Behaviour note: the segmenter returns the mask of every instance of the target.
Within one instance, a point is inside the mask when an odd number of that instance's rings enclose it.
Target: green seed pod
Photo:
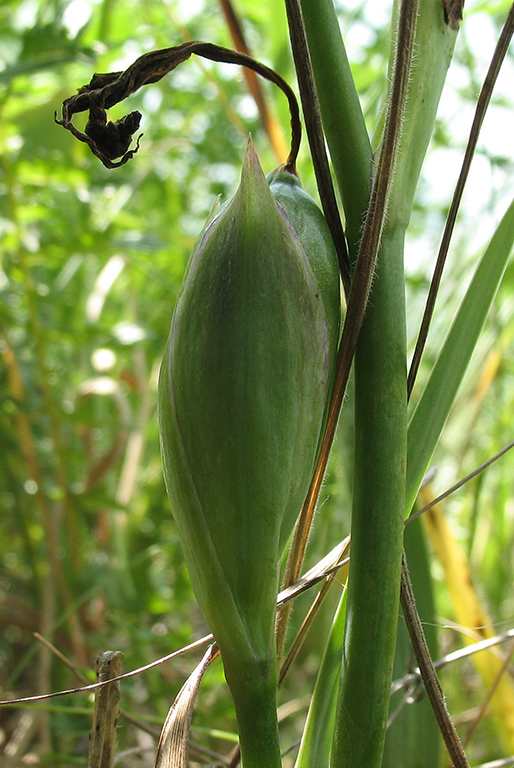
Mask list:
[[[244,768],[273,768],[280,765],[276,719],[276,653],[274,635],[279,557],[305,497],[314,465],[327,398],[331,387],[331,341],[326,306],[303,246],[283,210],[276,203],[249,141],[239,189],[232,200],[215,214],[196,246],[189,263],[184,284],[176,306],[159,382],[159,418],[165,479],[196,598],[222,652],[225,672],[236,706]]]

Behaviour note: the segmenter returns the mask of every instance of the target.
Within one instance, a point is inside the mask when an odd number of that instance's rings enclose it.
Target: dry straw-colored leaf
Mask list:
[[[212,644],[208,648],[201,661],[190,676],[180,691],[170,709],[162,729],[155,762],[155,768],[188,768],[188,744],[189,732],[197,694],[203,675],[210,664],[219,653],[216,645]]]

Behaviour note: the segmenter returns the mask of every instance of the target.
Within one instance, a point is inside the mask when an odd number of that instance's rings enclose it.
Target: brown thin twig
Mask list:
[[[399,145],[401,121],[407,93],[415,26],[415,12],[412,4],[402,3],[399,21],[396,62],[381,148],[354,276],[349,296],[347,313],[338,355],[336,375],[325,432],[317,464],[308,494],[298,522],[288,563],[290,580],[295,581],[303,559],[314,512],[336,427],[353,357],[369,294],[386,214],[389,191]],[[468,763],[449,715],[445,707],[443,695],[435,675],[411,589],[407,563],[404,555],[402,573],[402,604],[429,697],[437,717],[450,754],[458,768],[464,768]],[[294,28],[303,26],[297,0],[285,0],[288,13],[296,11]],[[283,622],[279,629],[279,641],[283,642],[285,627]]]
[[[468,766],[467,759],[464,752],[464,748],[459,739],[445,704],[443,694],[435,670],[437,665],[431,659],[424,633],[415,602],[407,563],[404,552],[402,568],[401,603],[405,621],[420,670],[420,673],[441,732],[449,753],[457,768]],[[494,456],[420,510],[406,520],[405,524],[409,523],[458,489],[468,481],[484,470],[514,446],[513,441]],[[502,675],[498,675],[496,685],[499,680]],[[494,689],[493,685],[490,696]]]
[[[478,475],[514,447],[514,441],[512,441],[493,456],[470,473],[461,479],[456,483],[426,505],[411,515],[405,520],[405,524],[408,524],[442,501],[472,479]]]
[[[262,124],[279,163],[283,163],[287,153],[286,147],[280,127],[269,106],[265,93],[259,80],[254,71],[246,67],[242,70],[249,90],[256,104]],[[242,22],[231,0],[219,0],[235,49],[247,55],[252,56],[244,31]]]
[[[514,32],[514,3],[511,8],[501,33],[479,96],[463,162],[446,222],[428,295],[423,317],[408,376],[407,392],[410,397],[417,374],[428,334],[429,329],[441,280],[463,193],[483,122],[499,72],[504,60]]]
[[[434,669],[439,669],[457,661],[461,660],[487,649],[505,642],[514,638],[514,629],[510,629],[503,634],[481,640],[473,644],[449,653],[434,662]],[[409,686],[413,683],[419,682],[420,678],[420,671],[418,669],[408,673],[401,678],[393,682],[391,688],[391,695],[404,688]],[[458,627],[459,631],[462,629]]]
[[[448,752],[456,768],[470,768],[465,753],[446,706],[443,692],[435,671],[417,610],[406,559],[403,552],[403,561],[401,585],[401,602],[405,621],[426,691]]]
[[[277,605],[293,600],[308,589],[330,576],[347,562],[345,556],[348,540],[345,539],[325,558],[316,566],[312,568],[294,585],[280,593],[277,597]],[[175,651],[148,664],[125,673],[109,682],[130,678],[154,668],[189,651],[197,648],[213,640],[213,635],[209,634]],[[74,688],[39,695],[6,700],[0,700],[0,706],[13,706],[53,698],[60,696],[91,691],[100,687],[104,684],[98,682]],[[84,679],[80,672],[72,662],[66,662],[75,672],[80,679]],[[55,652],[54,647],[48,641],[44,641],[46,646]]]
[[[351,282],[348,249],[339,212],[326,149],[320,110],[301,6],[298,0],[285,0],[291,45],[299,86],[308,140],[322,206],[336,248],[345,294],[349,295]],[[342,398],[337,402],[337,380],[344,371],[344,363],[342,359],[343,343],[341,338],[336,366],[336,381],[334,385],[325,436],[306,500],[296,524],[282,584],[283,589],[296,582],[302,567],[306,545],[318,496],[339,414]],[[277,645],[279,656],[282,652],[291,611],[291,607],[287,606],[278,611],[276,626]],[[349,306],[345,320],[348,324],[350,312]],[[344,394],[347,376],[342,385]],[[351,357],[348,366],[348,375],[351,364]],[[335,407],[335,424],[334,419],[333,403]]]
[[[79,679],[87,683],[88,679],[80,670],[74,662],[68,658],[57,648],[45,638],[38,633],[33,635],[63,663],[71,669]],[[123,719],[158,740],[160,735],[160,730],[155,728],[133,716],[120,707],[119,712]],[[190,740],[189,745],[192,759],[197,755],[213,759],[220,763],[226,762],[224,757]],[[100,681],[89,687],[94,687],[95,690],[101,690],[110,683],[114,682],[118,683],[126,677],[131,676],[144,670],[138,669],[124,675],[124,673],[116,677],[110,675],[109,679]],[[53,696],[87,690],[84,688],[50,694]],[[150,666],[155,666],[164,662],[167,657],[153,662]],[[202,638],[199,643],[206,642],[213,639],[211,634],[208,638]],[[105,768],[102,764],[100,768]],[[177,651],[175,655],[181,651]]]
[[[85,143],[107,168],[118,168],[132,158],[139,148],[139,138],[135,149],[128,150],[132,136],[139,127],[141,116],[140,112],[132,112],[115,123],[107,122],[106,110],[122,101],[143,86],[157,82],[194,54],[214,61],[245,66],[281,88],[288,100],[291,118],[291,148],[285,167],[294,173],[301,139],[301,125],[298,105],[295,94],[287,83],[277,72],[243,53],[209,43],[198,41],[189,41],[181,45],[144,54],[123,72],[94,75],[89,84],[79,89],[78,93],[63,102],[61,120],[55,115],[55,121],[73,134],[76,138]],[[84,134],[74,126],[72,120],[73,115],[87,110],[91,113]]]
[[[314,599],[305,618],[302,623],[300,628],[297,633],[280,668],[279,681],[279,689],[284,681],[300,651],[306,638],[306,636],[326,597],[336,577],[334,573],[328,577]]]

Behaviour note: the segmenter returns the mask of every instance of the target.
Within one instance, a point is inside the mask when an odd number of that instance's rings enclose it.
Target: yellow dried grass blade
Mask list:
[[[489,616],[474,587],[470,566],[464,551],[455,537],[445,517],[442,504],[438,504],[427,512],[423,517],[427,533],[444,571],[446,582],[451,596],[456,622],[464,628],[473,630],[473,636],[469,633],[461,633],[467,646],[479,640],[493,637],[495,633]],[[507,675],[502,675],[490,700],[491,711],[507,754],[514,753],[514,685]],[[482,651],[473,655],[472,660],[487,689],[494,685],[503,663],[496,649]],[[420,492],[421,505],[427,504],[434,497],[429,485]]]

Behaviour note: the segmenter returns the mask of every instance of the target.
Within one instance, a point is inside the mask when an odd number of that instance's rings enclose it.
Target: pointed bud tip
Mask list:
[[[255,149],[251,133],[250,132],[248,138],[243,165],[242,174],[244,177],[245,172],[249,172],[256,171],[263,175],[264,175],[259,158]]]
[[[251,207],[258,206],[262,211],[262,215],[265,216],[264,212],[267,208],[269,213],[273,214],[276,209],[276,205],[272,195],[257,154],[255,150],[251,135],[249,136],[241,172],[241,176],[239,188],[234,196],[233,201],[236,205],[243,204]]]

